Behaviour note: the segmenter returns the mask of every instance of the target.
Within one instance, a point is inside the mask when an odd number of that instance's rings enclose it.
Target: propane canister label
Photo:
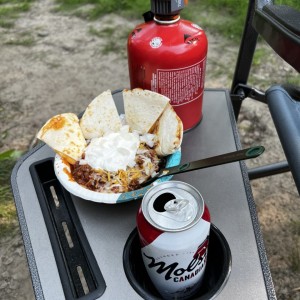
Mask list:
[[[203,60],[193,65],[187,67],[175,69],[157,69],[155,73],[152,73],[151,86],[151,90],[162,94],[166,96],[171,99],[171,104],[174,106],[179,106],[193,101],[199,98],[202,94],[204,89],[205,72],[206,56]]]

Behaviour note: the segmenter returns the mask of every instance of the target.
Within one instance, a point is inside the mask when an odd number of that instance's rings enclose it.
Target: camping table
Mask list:
[[[31,166],[41,161],[47,161],[40,168],[42,182],[53,175],[49,168],[54,153],[46,144],[40,144],[24,156],[16,165],[12,174],[12,186],[36,299],[67,299],[142,299],[129,283],[125,274],[122,261],[124,246],[130,234],[136,226],[135,217],[141,200],[112,205],[95,203],[71,196],[69,212],[77,229],[77,234],[85,255],[77,254],[83,260],[87,259],[95,281],[95,290],[81,297],[74,286],[68,284],[71,271],[65,267],[65,262],[72,265],[77,258],[66,250],[65,257],[59,255],[61,248],[65,249],[64,245],[57,243],[57,237],[62,233],[50,226],[56,221],[48,217],[51,209],[39,201],[43,195],[31,171]],[[211,213],[211,221],[223,234],[230,248],[232,260],[231,271],[229,277],[217,294],[217,299],[272,299],[276,298],[257,217],[246,167],[244,162],[237,162],[173,176],[174,179],[186,182],[196,187],[202,195]],[[182,163],[237,150],[241,148],[237,129],[232,110],[230,98],[227,90],[217,90],[209,89],[204,92],[203,119],[199,125],[184,134],[182,149]],[[76,246],[77,241],[74,235],[71,241]],[[117,92],[114,96],[117,100],[122,93]],[[79,273],[85,270],[76,268]],[[57,216],[63,220],[65,216]],[[66,222],[70,216],[66,215]],[[84,290],[84,279],[82,285]]]

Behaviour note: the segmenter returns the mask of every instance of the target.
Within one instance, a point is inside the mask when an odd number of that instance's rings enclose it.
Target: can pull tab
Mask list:
[[[175,213],[180,211],[189,204],[189,201],[185,199],[174,199],[169,201],[164,205],[164,207],[165,211],[170,212],[175,212]]]
[[[147,217],[150,224],[157,228],[160,228],[167,231],[180,231],[192,226],[193,222],[199,221],[195,219],[197,215],[198,211],[198,206],[195,198],[188,193],[180,190],[175,190],[171,192],[167,191],[159,193],[156,198],[152,197],[146,206],[142,207],[142,211],[144,212]]]
[[[176,198],[172,193],[164,193],[157,197],[154,202],[153,206],[156,217],[159,215],[160,221],[166,225],[166,224],[170,225],[170,222],[176,223],[180,223],[189,221],[193,215],[194,211],[192,206],[190,204],[189,200],[185,199]]]

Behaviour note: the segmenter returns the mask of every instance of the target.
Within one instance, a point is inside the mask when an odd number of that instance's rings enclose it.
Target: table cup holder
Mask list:
[[[217,227],[212,224],[211,226],[207,264],[202,284],[200,289],[195,296],[190,299],[204,300],[213,298],[220,293],[226,284],[230,274],[232,261],[230,248],[224,236]],[[124,248],[123,257],[123,264],[125,273],[129,282],[136,292],[143,298],[148,300],[162,299],[149,278],[142,260],[141,251],[137,229],[134,229],[127,240]]]

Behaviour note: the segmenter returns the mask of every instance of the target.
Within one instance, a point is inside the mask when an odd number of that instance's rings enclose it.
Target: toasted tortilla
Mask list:
[[[98,96],[89,104],[82,117],[80,121],[80,126],[84,136],[87,139],[97,138],[109,133],[115,132],[119,132],[121,127],[121,121],[113,98],[110,90],[107,90]]]
[[[86,141],[79,125],[79,119],[75,114],[71,113],[66,113],[64,114],[56,115],[47,121],[37,134],[37,138],[45,143],[64,158],[70,163],[73,164],[80,159],[83,152],[86,146]]]
[[[161,116],[157,121],[153,130],[152,133],[156,135],[157,139],[155,149],[156,153],[160,156],[165,156],[169,155],[173,153],[179,149],[181,145],[183,137],[183,125],[181,120],[176,113],[171,105],[172,104],[168,104]]]
[[[131,130],[139,132],[140,134],[144,134],[150,132],[154,124],[160,116],[168,104],[170,100],[166,97],[160,94],[148,90],[138,89],[139,88],[131,90],[123,90],[124,108],[125,112],[126,120]]]

